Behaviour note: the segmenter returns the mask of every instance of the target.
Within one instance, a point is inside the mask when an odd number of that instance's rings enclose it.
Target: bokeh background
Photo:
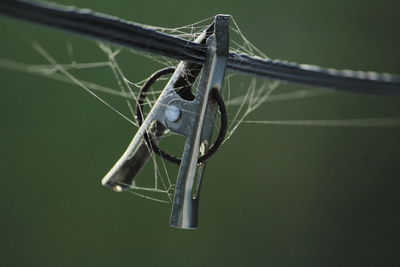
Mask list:
[[[0,266],[399,266],[400,142],[400,128],[350,128],[243,125],[210,162],[203,186],[199,229],[192,232],[169,227],[170,206],[143,199],[127,193],[119,194],[101,186],[100,180],[122,153],[133,135],[132,127],[84,91],[73,86],[24,73],[0,69],[1,98],[0,113]],[[400,74],[399,51],[400,3],[395,0],[372,1],[368,0],[304,1],[289,0],[203,1],[60,1],[55,2],[89,8],[141,23],[167,27],[187,25],[218,13],[232,14],[249,40],[270,57],[330,67],[381,71]],[[248,119],[316,119],[400,117],[400,99],[339,93],[331,96],[265,104]],[[83,61],[104,60],[94,42],[62,32],[0,17],[0,57],[24,62],[39,63],[45,61],[31,48],[31,41],[37,41],[61,62],[67,59],[67,46],[72,44],[77,58]],[[126,74],[137,80],[144,78],[161,66],[147,58],[128,56],[119,62]],[[97,83],[107,85],[112,76],[88,71],[87,76]],[[299,85],[283,84],[277,91],[305,89]],[[153,179],[151,169],[142,174],[141,179]]]

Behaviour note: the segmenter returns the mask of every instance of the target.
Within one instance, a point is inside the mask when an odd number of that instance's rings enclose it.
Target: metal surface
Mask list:
[[[186,140],[178,177],[175,188],[175,193],[171,217],[171,226],[188,229],[197,227],[199,193],[204,166],[198,166],[197,162],[200,155],[200,147],[202,147],[201,155],[207,151],[213,130],[217,105],[209,99],[211,89],[221,90],[224,78],[229,50],[229,16],[223,15],[216,15],[214,25],[214,33],[207,40],[207,55],[202,70],[198,88],[194,100],[190,101],[183,99],[175,90],[175,85],[180,76],[186,71],[186,64],[181,62],[161,94],[138,130],[126,151],[102,181],[103,184],[111,187],[118,192],[128,185],[119,181],[126,181],[127,177],[132,171],[132,159],[138,159],[141,164],[136,164],[134,172],[138,172],[146,161],[139,157],[143,155],[144,134],[157,122],[174,132],[185,136]],[[172,106],[175,111],[179,111],[179,115],[168,119],[166,114]]]
[[[115,192],[120,192],[128,188],[132,185],[133,181],[150,158],[150,150],[145,141],[142,135],[138,134],[139,132],[143,133],[150,130],[151,127],[156,127],[154,136],[157,141],[161,139],[166,129],[166,127],[161,123],[157,121],[153,125],[152,122],[143,123],[125,152],[113,167],[102,180],[102,184],[112,188]],[[201,66],[196,64],[185,62],[180,62],[174,73],[163,91],[164,92],[174,92],[174,95],[178,94],[182,99],[193,99],[194,97],[191,92],[191,86],[199,74],[200,72]],[[210,34],[212,33],[213,25],[211,25],[194,41],[198,43],[205,43]],[[148,114],[158,114],[160,115],[165,112],[160,110],[154,111],[158,108],[156,107],[166,105],[161,103],[152,107],[153,113]],[[163,95],[160,95],[159,99],[163,99]],[[178,92],[174,91],[179,88]]]
[[[166,110],[166,114],[165,114],[168,121],[174,122],[178,120],[180,116],[181,113],[179,108],[174,105],[169,105]]]
[[[175,126],[186,136],[186,141],[175,191],[175,195],[170,224],[175,227],[188,229],[193,228],[197,228],[198,218],[199,193],[202,177],[202,173],[197,172],[198,164],[197,164],[200,152],[200,147],[203,143],[207,148],[210,142],[215,116],[206,117],[207,113],[211,113],[211,109],[215,110],[215,106],[207,109],[209,101],[210,91],[213,89],[221,90],[226,68],[229,49],[229,20],[230,16],[222,15],[215,16],[214,29],[214,34],[207,41],[207,48],[206,59],[203,67],[199,85],[195,100],[191,103],[178,101],[181,105],[181,109],[189,111],[183,114],[187,115],[181,119],[185,124]],[[197,173],[198,175],[197,185],[195,180]],[[171,126],[176,127],[170,123],[168,126],[171,130]]]

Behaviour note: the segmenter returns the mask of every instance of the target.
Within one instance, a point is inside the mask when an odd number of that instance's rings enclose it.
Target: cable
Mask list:
[[[202,64],[205,58],[206,45],[186,40],[151,29],[138,24],[88,10],[47,3],[37,3],[20,0],[0,0],[0,14],[61,29],[89,37],[93,39],[99,39],[130,48],[142,50],[152,53],[198,64]],[[264,59],[231,52],[228,61],[227,68],[246,74],[265,78],[297,83],[312,86],[329,88],[346,91],[380,95],[391,95],[400,96],[400,77],[394,75],[371,72],[326,69],[316,66],[300,64],[285,61]]]

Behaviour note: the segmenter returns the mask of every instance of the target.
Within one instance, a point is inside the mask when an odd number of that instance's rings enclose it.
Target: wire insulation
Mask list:
[[[159,55],[200,64],[204,62],[205,58],[206,46],[174,36],[166,34],[144,26],[115,17],[94,12],[90,10],[67,6],[62,6],[44,2],[38,3],[19,0],[0,0],[0,14],[53,27],[86,36],[93,39],[97,39],[130,48],[142,50]],[[326,69],[316,66],[307,65],[284,61],[264,59],[243,54],[230,52],[228,61],[227,68],[249,75],[318,87],[323,87],[346,91],[380,95],[395,95],[400,96],[400,77],[393,75],[368,72],[344,70]]]

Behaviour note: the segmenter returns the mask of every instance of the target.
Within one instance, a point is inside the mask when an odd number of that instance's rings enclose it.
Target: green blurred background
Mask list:
[[[133,135],[132,127],[84,91],[73,86],[24,73],[0,69],[1,93],[0,118],[0,170],[2,183],[0,187],[0,266],[399,266],[400,186],[400,128],[350,128],[243,125],[210,162],[202,191],[200,229],[193,231],[177,230],[169,226],[170,206],[143,199],[127,193],[119,194],[101,186],[100,180],[122,153]],[[381,71],[400,74],[399,48],[400,44],[400,4],[397,0],[273,1],[101,1],[56,1],[91,9],[141,23],[166,27],[187,25],[218,13],[232,14],[249,40],[270,57],[330,67]],[[339,93],[331,96],[265,104],[248,119],[318,119],[400,117],[400,99]],[[0,57],[30,63],[45,63],[29,44],[36,40],[61,62],[68,61],[67,46],[72,43],[77,58],[84,62],[106,60],[93,42],[61,32],[1,17],[0,22]],[[126,75],[139,81],[161,66],[144,57],[127,54],[120,63]],[[110,85],[111,74],[88,72],[87,77],[99,84]],[[305,89],[299,85],[283,84],[277,91]],[[150,168],[140,178],[153,179]]]

